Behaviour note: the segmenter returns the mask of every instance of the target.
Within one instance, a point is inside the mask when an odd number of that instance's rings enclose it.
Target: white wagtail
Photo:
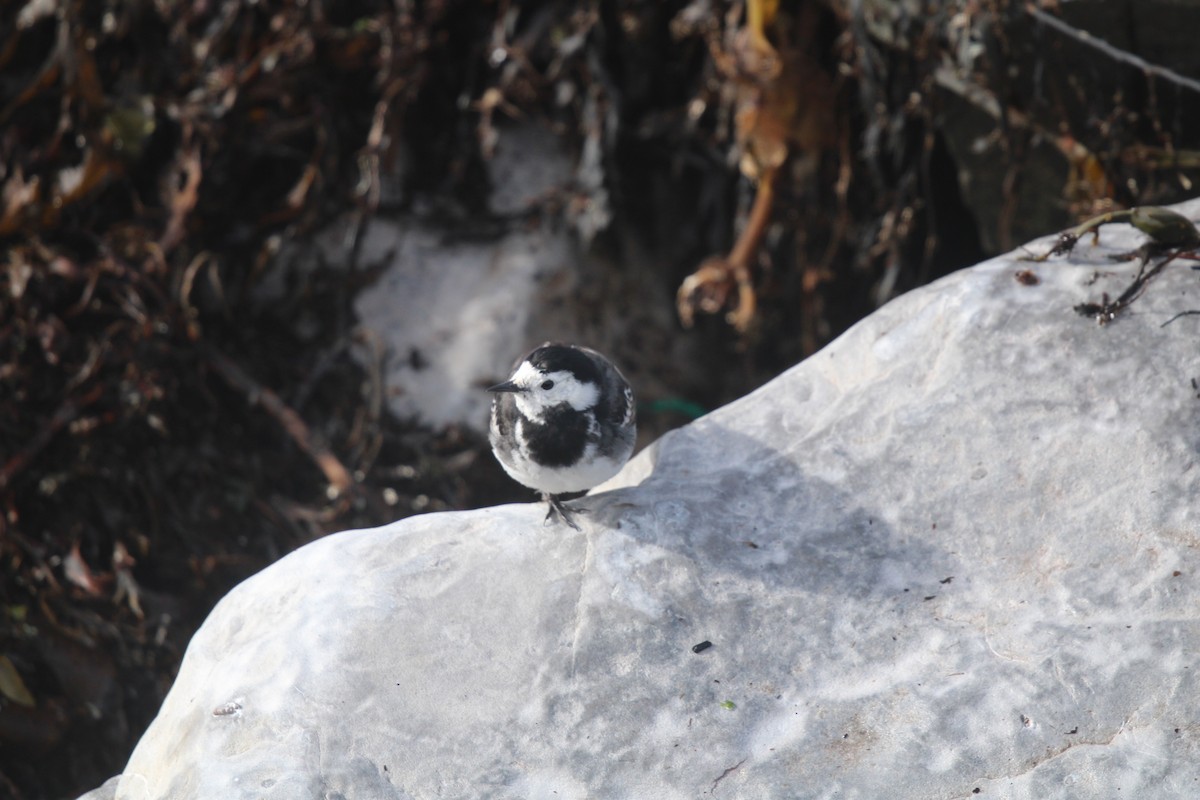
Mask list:
[[[597,351],[577,346],[547,343],[531,351],[518,362],[508,380],[487,389],[495,394],[492,405],[489,434],[490,446],[506,472],[519,483],[538,491],[549,504],[548,523],[557,513],[570,528],[579,529],[558,495],[588,490],[615,475],[631,456],[636,432],[635,407],[632,389],[617,368]]]

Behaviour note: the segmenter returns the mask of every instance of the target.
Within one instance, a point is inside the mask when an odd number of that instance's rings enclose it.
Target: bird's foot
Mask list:
[[[562,519],[565,524],[577,531],[581,530],[579,526],[574,519],[574,514],[579,513],[586,513],[588,509],[582,508],[569,509],[559,497],[549,494],[544,494],[543,498],[548,502],[549,506],[548,512],[544,521],[544,525],[549,525],[556,516]]]

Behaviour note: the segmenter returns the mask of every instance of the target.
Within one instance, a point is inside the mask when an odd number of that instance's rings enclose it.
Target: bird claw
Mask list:
[[[556,516],[562,519],[565,524],[577,531],[581,530],[579,526],[575,521],[573,515],[577,513],[586,513],[588,509],[582,508],[577,508],[573,510],[567,508],[561,499],[553,495],[544,495],[544,497],[549,504],[549,508],[543,524],[548,526]]]

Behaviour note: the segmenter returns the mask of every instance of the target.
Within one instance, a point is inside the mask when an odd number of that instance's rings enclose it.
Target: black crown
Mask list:
[[[545,373],[560,371],[568,371],[580,381],[601,384],[600,370],[594,360],[581,350],[557,344],[546,344],[532,351],[527,359],[537,369]]]

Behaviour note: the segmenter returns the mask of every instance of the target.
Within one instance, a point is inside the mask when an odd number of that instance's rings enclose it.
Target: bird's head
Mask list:
[[[508,380],[489,388],[489,392],[512,393],[520,411],[532,419],[540,419],[546,410],[565,404],[577,412],[587,412],[598,404],[600,393],[600,375],[598,367],[588,355],[579,349],[562,345],[547,344],[534,350],[522,360]]]

